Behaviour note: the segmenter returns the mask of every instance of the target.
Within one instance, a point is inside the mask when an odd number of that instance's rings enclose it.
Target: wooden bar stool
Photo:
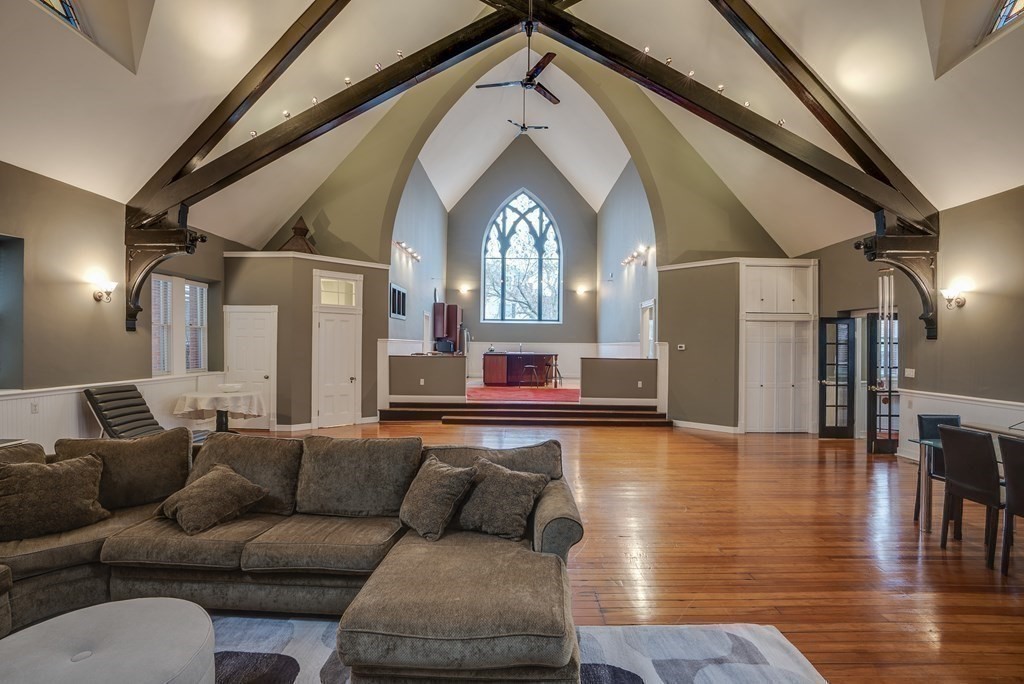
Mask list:
[[[532,364],[523,365],[523,369],[519,379],[519,386],[522,386],[524,377],[530,374],[531,380],[531,385],[536,386],[540,386],[540,375],[539,377],[537,366]]]

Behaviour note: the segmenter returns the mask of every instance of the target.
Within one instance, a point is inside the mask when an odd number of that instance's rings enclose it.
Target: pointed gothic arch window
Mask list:
[[[509,198],[496,212],[485,232],[483,243],[483,274],[482,321],[537,322],[557,322],[561,320],[562,248],[557,226],[543,205],[529,192],[522,189]]]
[[[71,0],[39,0],[40,3],[58,17],[73,28],[82,31],[82,27],[79,20],[76,10]]]
[[[999,0],[995,17],[994,24],[991,29],[990,34],[998,31],[1012,22],[1024,16],[1024,0]]]

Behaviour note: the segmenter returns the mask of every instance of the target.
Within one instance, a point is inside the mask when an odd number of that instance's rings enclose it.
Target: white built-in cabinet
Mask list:
[[[745,272],[744,310],[748,313],[791,313],[812,314],[812,269],[807,267],[763,266],[746,265]]]
[[[743,259],[741,263],[741,329],[740,426],[745,432],[812,432],[814,428],[815,392],[816,388],[814,367],[817,303],[816,293],[817,275],[816,262],[809,260],[775,260]]]
[[[810,361],[813,354],[813,334],[811,321],[781,321],[749,320],[744,322],[745,342],[745,431],[750,432],[806,432],[810,430],[811,403],[813,388]]]

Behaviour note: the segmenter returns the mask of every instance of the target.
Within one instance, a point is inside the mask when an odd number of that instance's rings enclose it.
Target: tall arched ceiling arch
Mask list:
[[[779,246],[638,86],[573,51],[537,35],[534,48],[539,52],[557,51],[559,68],[580,85],[605,113],[638,168],[652,210],[661,264],[731,256],[785,256]],[[490,70],[523,48],[523,40],[512,38],[409,90],[268,243],[266,248],[274,248],[286,239],[290,226],[300,215],[313,229],[320,247],[328,254],[386,263],[390,261],[392,230],[398,206],[410,173],[433,131],[461,97]]]

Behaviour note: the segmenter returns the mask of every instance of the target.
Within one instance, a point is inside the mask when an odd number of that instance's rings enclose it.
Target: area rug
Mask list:
[[[731,625],[677,626],[579,627],[578,632],[582,656],[581,679],[584,684],[719,684],[750,683],[805,684],[825,682],[803,655],[774,627],[744,624]],[[349,684],[349,670],[339,661],[335,648],[337,621],[307,618],[282,619],[250,616],[214,615],[217,684]]]
[[[466,387],[467,401],[533,402],[580,403],[580,390],[576,388],[512,387]]]

